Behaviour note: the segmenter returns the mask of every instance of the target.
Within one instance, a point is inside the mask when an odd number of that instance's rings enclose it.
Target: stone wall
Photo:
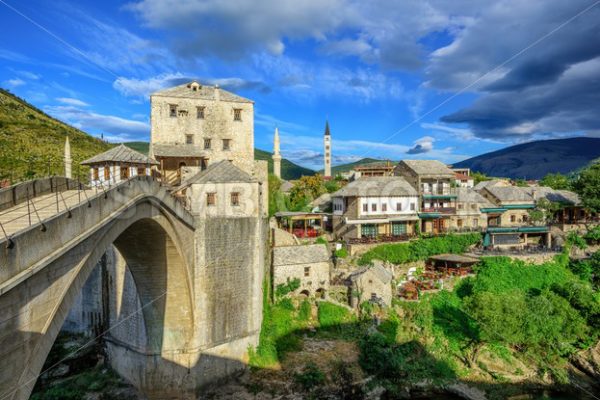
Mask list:
[[[151,96],[151,144],[186,144],[186,135],[192,135],[193,144],[201,148],[203,153],[198,155],[208,158],[210,163],[222,160],[231,160],[243,169],[250,170],[254,159],[254,106],[252,102],[239,102],[178,97],[168,97],[157,94]],[[178,111],[187,111],[187,115],[170,116],[170,104],[178,105]],[[234,109],[242,109],[241,121],[234,121]],[[197,117],[197,107],[205,107],[203,119]],[[223,150],[223,139],[230,139],[230,150]],[[211,148],[204,150],[204,139],[211,139]],[[220,90],[215,88],[216,93]]]

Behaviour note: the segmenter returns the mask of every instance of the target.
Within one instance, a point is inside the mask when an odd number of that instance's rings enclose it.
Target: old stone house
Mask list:
[[[495,205],[471,188],[460,187],[455,189],[457,194],[456,203],[456,210],[454,214],[450,216],[449,223],[449,231],[475,231],[484,230],[487,226],[487,215],[480,210],[493,207]]]
[[[126,146],[122,144],[102,153],[101,153],[81,162],[81,165],[88,165],[90,168],[90,184],[94,186],[98,185],[109,186],[138,175],[149,176],[151,173],[151,168],[159,164],[157,161]]]
[[[365,301],[373,301],[384,305],[391,306],[393,293],[391,283],[393,278],[392,273],[385,268],[379,261],[370,266],[364,267],[354,272],[347,277],[346,282],[348,289],[348,294],[349,302],[352,307],[357,307]]]
[[[383,236],[390,237],[405,237],[415,234],[415,226],[418,220],[418,198],[417,191],[402,177],[393,176],[389,177],[366,177],[353,181],[331,195],[333,210],[333,233],[336,238],[343,239],[375,238]]]
[[[395,175],[404,177],[410,185],[416,189],[420,198],[420,208],[419,217],[421,221],[421,231],[428,233],[442,233],[448,230],[450,216],[455,213],[456,207],[456,190],[453,188],[455,179],[455,172],[439,161],[433,160],[402,160],[397,165],[395,171]]]
[[[272,266],[273,286],[275,288],[279,285],[284,284],[295,279],[300,279],[300,285],[295,294],[299,294],[324,298],[329,289],[330,281],[330,254],[325,244],[311,244],[307,245],[278,246],[273,248]]]
[[[247,172],[254,168],[254,132],[253,101],[234,94],[215,86],[207,86],[194,81],[188,83],[156,92],[151,95],[151,129],[150,156],[155,158],[160,164],[158,168],[164,181],[171,184],[179,184],[182,179],[182,167],[189,167],[199,170],[206,169],[211,163],[228,160]]]

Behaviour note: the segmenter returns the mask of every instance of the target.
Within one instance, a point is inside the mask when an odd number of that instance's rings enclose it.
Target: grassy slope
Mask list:
[[[0,88],[0,179],[7,179],[20,180],[37,176],[45,176],[49,173],[60,175],[64,174],[63,157],[65,137],[69,136],[73,161],[73,174],[77,175],[77,166],[79,162],[95,154],[108,150],[111,145],[51,117],[23,100]]]

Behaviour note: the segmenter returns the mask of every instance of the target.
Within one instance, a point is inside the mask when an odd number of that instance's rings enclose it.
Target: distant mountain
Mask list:
[[[283,179],[287,180],[291,180],[298,179],[303,176],[310,176],[315,174],[315,171],[307,168],[302,167],[284,158],[281,161],[281,174]],[[269,173],[272,173],[273,171],[272,153],[262,150],[255,148],[255,160],[266,160],[268,163]]]
[[[572,138],[537,141],[511,146],[504,149],[480,155],[455,164],[454,167],[466,168],[483,173],[490,176],[505,177],[516,179],[539,179],[550,173],[557,173],[568,174],[585,166],[600,156],[600,138],[577,137]]]
[[[332,167],[332,175],[335,176],[340,173],[347,172],[353,169],[357,166],[381,161],[383,160],[371,158],[363,158],[355,162],[337,165]],[[317,172],[323,174],[324,170],[322,169]]]
[[[65,138],[69,137],[73,162],[73,174],[75,178],[78,173],[87,176],[88,168],[79,167],[79,162],[92,156],[107,150],[114,146],[66,124],[48,115],[42,111],[6,90],[0,89],[0,180],[7,179],[14,181],[30,179],[37,176],[58,175],[64,175],[64,165],[63,161]]]
[[[315,171],[300,166],[286,159],[282,159],[281,164],[282,179],[289,180],[297,179],[304,175],[314,175]],[[273,169],[273,165],[271,157],[272,153],[259,149],[255,149],[255,160],[266,160],[268,163],[269,172],[272,173]],[[148,154],[149,142],[126,142],[125,145],[144,154]]]

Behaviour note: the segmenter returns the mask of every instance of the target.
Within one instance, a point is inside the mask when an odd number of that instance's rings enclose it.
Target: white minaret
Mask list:
[[[329,125],[327,120],[326,122],[324,137],[324,177],[331,177],[331,138]]]
[[[71,179],[72,177],[72,162],[70,144],[68,136],[66,136],[65,144],[64,149],[64,167],[65,177]]]
[[[282,158],[280,154],[280,141],[278,128],[276,126],[274,136],[274,143],[272,161],[273,159],[273,171],[274,175],[281,179],[281,160]]]

